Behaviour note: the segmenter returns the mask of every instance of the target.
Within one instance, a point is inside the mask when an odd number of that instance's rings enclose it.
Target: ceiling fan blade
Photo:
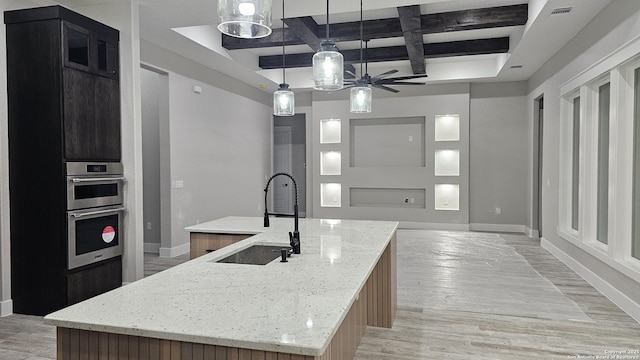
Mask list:
[[[395,73],[399,71],[394,69],[375,76],[371,78],[372,82],[374,82],[387,76]]]
[[[426,85],[426,83],[422,82],[423,83],[411,82],[402,82],[388,81],[384,81],[384,80],[376,83],[376,84],[383,85]]]
[[[372,85],[372,86],[378,88],[395,93],[397,93],[400,91],[386,86],[385,85],[373,84]]]
[[[356,78],[357,77],[355,73],[349,70],[345,70],[345,74],[346,73],[350,75],[352,75],[353,78]]]
[[[396,77],[387,79],[388,80],[409,80],[413,79],[429,77],[428,76],[427,74],[422,74],[420,75],[413,75],[400,77]]]

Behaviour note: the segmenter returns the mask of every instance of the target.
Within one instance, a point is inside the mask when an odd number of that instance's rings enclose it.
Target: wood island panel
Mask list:
[[[254,235],[255,234],[230,234],[208,233],[200,233],[192,232],[190,235],[190,259],[193,259],[224,247],[235,243],[245,239]]]

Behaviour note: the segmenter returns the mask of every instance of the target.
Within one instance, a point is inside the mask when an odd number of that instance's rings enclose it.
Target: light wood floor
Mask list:
[[[523,235],[459,232],[401,230],[398,234],[398,299],[399,309],[393,329],[368,328],[356,355],[357,360],[463,359],[567,359],[579,354],[592,359],[615,352],[625,356],[618,359],[640,359],[640,325],[556,259],[540,247],[539,242]],[[43,324],[40,317],[14,315],[0,319],[0,360],[30,360],[53,359],[55,352],[55,328]],[[145,254],[145,276],[179,264],[187,258],[163,259]]]

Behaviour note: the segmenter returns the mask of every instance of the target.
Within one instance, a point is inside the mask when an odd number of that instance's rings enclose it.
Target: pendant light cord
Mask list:
[[[282,58],[283,76],[283,84],[286,84],[285,71],[285,38],[285,0],[282,0],[282,26],[283,24],[282,31],[282,51],[283,53]]]
[[[329,38],[329,0],[327,0],[327,15],[326,32],[326,39],[328,42]]]
[[[363,2],[364,1],[360,0],[360,74],[362,78],[364,75],[362,71],[363,69]]]

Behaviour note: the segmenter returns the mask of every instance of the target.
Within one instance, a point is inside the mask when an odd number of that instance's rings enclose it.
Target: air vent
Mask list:
[[[573,7],[559,7],[561,8],[556,8],[551,11],[551,15],[562,15],[567,14],[571,11]]]

